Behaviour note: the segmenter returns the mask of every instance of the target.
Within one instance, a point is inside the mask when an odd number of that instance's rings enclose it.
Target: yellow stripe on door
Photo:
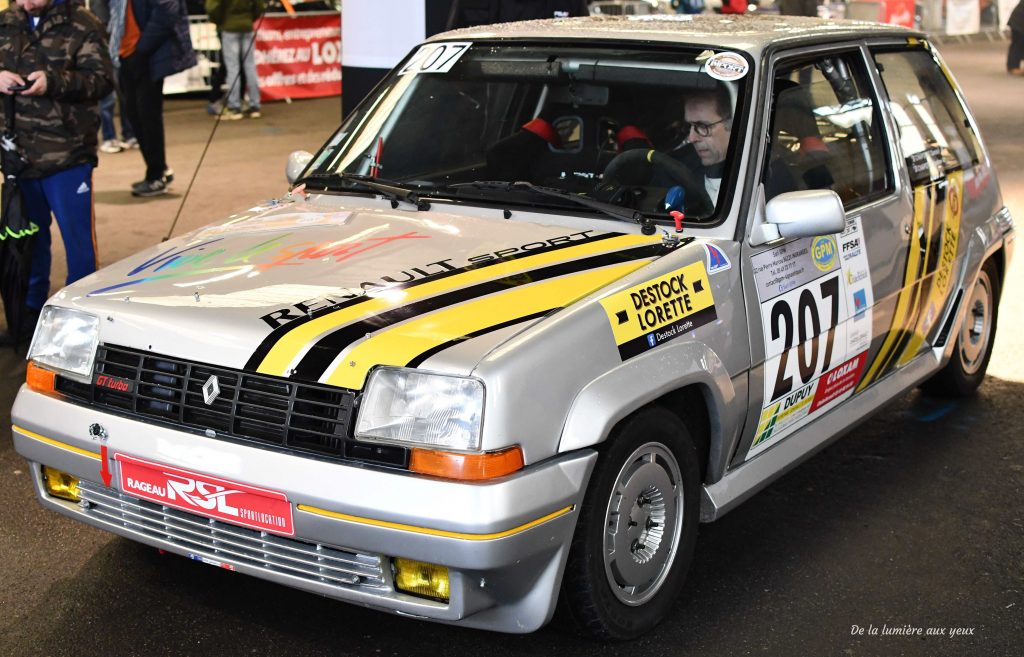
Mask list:
[[[929,332],[948,302],[954,263],[956,259],[959,237],[962,203],[962,187],[963,171],[958,171],[948,175],[946,195],[943,212],[942,236],[939,247],[940,252],[939,261],[935,271],[931,273],[932,279],[928,297],[918,320],[914,336],[908,344],[898,362],[899,367],[905,365],[918,354]]]
[[[328,376],[325,383],[351,389],[361,389],[370,368],[377,365],[403,366],[424,352],[458,338],[493,326],[555,308],[564,307],[594,291],[648,264],[650,260],[641,260],[547,280],[472,300],[422,316],[396,326],[384,329],[352,347]]]
[[[541,267],[608,252],[657,243],[660,238],[637,235],[624,235],[616,237],[540,253],[468,271],[415,286],[384,291],[378,297],[322,316],[300,325],[285,334],[269,351],[257,369],[259,373],[282,376],[305,347],[326,333],[350,323],[388,311],[422,299],[470,286],[477,283],[523,273]]]
[[[925,219],[926,209],[934,202],[928,186],[914,188],[914,214],[907,254],[907,261],[903,286],[900,290],[890,326],[882,345],[857,388],[857,394],[870,385],[885,369],[890,361],[903,329],[907,328],[907,319],[911,313],[915,289],[915,281],[918,276],[921,255],[918,237],[922,229]]]

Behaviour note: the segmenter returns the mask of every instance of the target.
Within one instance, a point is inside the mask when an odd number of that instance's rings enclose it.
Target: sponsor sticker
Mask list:
[[[119,464],[119,487],[126,494],[142,499],[233,524],[289,536],[294,535],[292,507],[286,496],[282,493],[144,460],[117,453],[114,457]]]
[[[687,266],[612,295],[600,301],[606,312],[621,358],[625,360],[718,319],[704,261],[697,261]]]
[[[820,408],[838,399],[842,396],[851,391],[860,379],[866,360],[867,353],[863,352],[823,375],[817,388],[809,413],[813,413]]]
[[[837,260],[837,248],[835,239],[831,236],[820,236],[813,239],[811,250],[813,261],[816,267],[821,271],[826,272],[830,271],[835,267]]]
[[[714,274],[721,271],[731,270],[732,264],[721,248],[711,244],[705,244],[704,246],[707,256],[707,270],[709,274]]]
[[[866,290],[862,288],[853,292],[854,312],[858,315],[867,309]]]
[[[229,563],[218,561],[201,555],[190,553],[188,555],[190,559],[231,571],[235,571],[236,570],[235,566]]]
[[[741,55],[731,52],[722,52],[714,55],[707,59],[705,63],[705,72],[710,76],[715,79],[723,81],[729,81],[741,79],[746,75],[749,69],[748,63]]]

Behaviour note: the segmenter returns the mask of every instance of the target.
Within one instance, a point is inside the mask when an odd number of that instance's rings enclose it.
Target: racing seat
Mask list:
[[[808,88],[792,80],[777,77],[774,88],[773,117],[769,154],[765,179],[766,200],[785,192],[812,189],[832,189],[835,181],[829,167],[831,153],[820,135]]]

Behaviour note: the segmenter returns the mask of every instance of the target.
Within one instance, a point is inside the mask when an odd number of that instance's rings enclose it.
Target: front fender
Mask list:
[[[683,342],[679,344],[668,344],[629,360],[602,375],[583,388],[573,401],[560,437],[558,452],[564,452],[595,445],[606,440],[614,426],[629,414],[671,392],[690,386],[698,386],[705,400],[710,422],[710,451],[709,478],[716,478],[720,469],[713,466],[721,460],[740,429],[745,411],[745,399],[741,399],[719,356],[705,344],[694,342]]]

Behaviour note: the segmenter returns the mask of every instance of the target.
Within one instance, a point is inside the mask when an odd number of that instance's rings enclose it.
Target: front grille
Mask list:
[[[187,550],[190,554],[236,565],[247,565],[313,582],[321,583],[341,588],[370,587],[385,589],[389,587],[380,555],[358,553],[347,549],[310,543],[236,526],[139,499],[81,480],[79,484],[83,511],[88,515],[154,539],[165,541]]]
[[[58,377],[56,389],[73,400],[114,412],[219,438],[229,437],[294,451],[341,458],[355,458],[404,467],[407,459],[406,449],[359,445],[350,440],[355,398],[353,391],[215,366],[109,345],[98,347],[92,385]],[[205,404],[203,387],[215,374],[221,391],[211,404]],[[109,387],[95,384],[101,374],[127,385]]]

